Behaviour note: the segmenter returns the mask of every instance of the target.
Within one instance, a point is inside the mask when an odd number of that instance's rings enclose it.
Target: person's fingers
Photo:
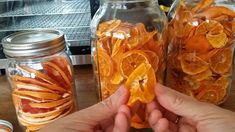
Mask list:
[[[191,125],[187,123],[185,124],[186,123],[182,123],[180,124],[179,125],[179,130],[178,128],[179,132],[197,132],[197,130],[195,129],[196,128]]]
[[[152,111],[149,116],[148,120],[151,127],[153,128],[157,125],[158,121],[162,118],[162,113],[158,110],[156,109]]]
[[[178,115],[188,118],[196,120],[200,117],[204,116],[208,111],[216,109],[216,107],[215,106],[200,102],[190,97],[178,92],[159,84],[158,83],[155,89],[155,90],[157,97],[158,102],[166,109]]]
[[[113,132],[128,132],[130,127],[130,122],[131,114],[130,109],[126,106],[122,106],[118,111],[118,112],[115,118],[115,124],[114,122]]]
[[[85,121],[88,122],[96,124],[100,122],[114,117],[120,107],[127,102],[129,97],[129,93],[127,89],[123,86],[120,86],[117,91],[112,95],[108,98],[101,102],[88,108],[82,110],[78,112],[73,114],[74,119],[75,118],[79,117]]]
[[[154,123],[154,127],[153,125],[152,128],[154,131],[155,132],[170,132],[169,127],[169,122],[166,118],[162,118],[159,120],[158,121],[155,125]]]
[[[156,109],[158,109],[157,102],[155,101],[153,101],[148,104],[147,105],[147,113],[149,114]]]

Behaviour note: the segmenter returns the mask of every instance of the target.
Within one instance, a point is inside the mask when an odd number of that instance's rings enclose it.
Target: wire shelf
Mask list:
[[[85,46],[91,46],[91,41],[89,40],[85,40],[83,41],[67,41],[67,45],[70,47],[74,47]]]
[[[39,16],[29,16],[21,17],[7,18],[7,22],[0,24],[0,27],[1,31],[11,31],[26,30],[26,29],[30,30],[34,29],[53,28],[72,28],[85,27],[89,27],[90,21],[91,21],[91,17],[89,13],[85,14],[75,14],[57,15]]]
[[[69,1],[59,2],[50,1],[44,2],[32,2],[27,5],[27,3],[25,3],[21,6],[23,7],[12,7],[9,9],[14,8],[11,10],[9,10],[5,12],[0,14],[0,17],[20,16],[28,16],[43,15],[62,14],[82,13],[89,13],[90,11],[90,4],[88,0],[81,1],[77,0],[79,1],[75,1],[67,2]]]
[[[71,29],[72,28],[68,29],[58,29],[64,32],[65,34],[65,36],[66,40],[71,42],[72,41],[90,41],[90,35],[91,37],[90,29],[88,28],[75,28]]]

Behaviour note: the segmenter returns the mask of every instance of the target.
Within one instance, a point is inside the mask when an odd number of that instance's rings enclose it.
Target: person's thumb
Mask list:
[[[157,97],[158,102],[166,109],[180,116],[192,119],[196,121],[196,120],[200,120],[200,118],[206,115],[207,115],[208,112],[215,111],[216,109],[216,107],[212,105],[205,103],[200,102],[195,99],[192,98],[176,91],[172,89],[166,87],[162,85],[158,84],[155,89],[155,90]]]
[[[117,112],[120,106],[121,106],[127,102],[129,97],[129,93],[127,89],[123,86],[120,86],[116,92],[108,98],[99,103],[88,108],[80,111],[80,116],[83,116],[83,119],[90,119],[94,121],[99,122],[109,118],[115,115]]]

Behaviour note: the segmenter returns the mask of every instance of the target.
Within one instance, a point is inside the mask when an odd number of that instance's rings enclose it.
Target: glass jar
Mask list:
[[[9,122],[5,120],[1,120],[0,118],[0,132],[13,132],[13,125]]]
[[[132,127],[137,128],[147,128],[149,127],[145,110],[145,104],[153,100],[155,96],[154,91],[154,85],[157,83],[163,83],[165,68],[166,32],[167,24],[167,19],[163,11],[159,7],[158,2],[154,0],[103,0],[91,23],[92,40],[92,55],[94,71],[96,77],[100,98],[102,100],[108,97],[115,92],[120,85],[124,85],[130,90],[130,97],[128,103],[129,107],[140,101],[141,106],[137,112],[132,118]]]
[[[64,35],[61,31],[53,30],[40,30],[38,31],[26,31],[15,33],[6,37],[2,41],[3,47],[5,55],[8,57],[8,66],[6,70],[7,75],[12,89],[12,94],[13,102],[15,107],[18,120],[20,124],[24,130],[30,132],[37,131],[45,125],[54,121],[69,114],[76,110],[76,102],[75,89],[72,65],[70,60],[68,56],[64,51],[65,47],[65,42]]]
[[[228,95],[232,80],[232,74],[234,46],[235,20],[234,21],[235,14],[230,7],[235,8],[225,1],[215,0],[186,0],[182,1],[180,0],[175,2],[169,15],[172,19],[169,24],[169,42],[168,53],[167,85],[179,91],[195,98],[201,101],[212,103],[218,105],[224,102]],[[230,4],[234,6],[234,3]]]

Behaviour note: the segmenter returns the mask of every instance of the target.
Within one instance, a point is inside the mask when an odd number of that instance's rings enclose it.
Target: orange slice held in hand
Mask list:
[[[139,101],[143,103],[147,103],[151,102],[154,98],[155,97],[154,88],[156,84],[155,72],[154,71],[150,64],[145,63],[141,63],[130,75],[125,84],[128,89],[129,89],[130,93],[130,97],[128,103],[128,105],[132,105],[133,104],[137,101]]]

